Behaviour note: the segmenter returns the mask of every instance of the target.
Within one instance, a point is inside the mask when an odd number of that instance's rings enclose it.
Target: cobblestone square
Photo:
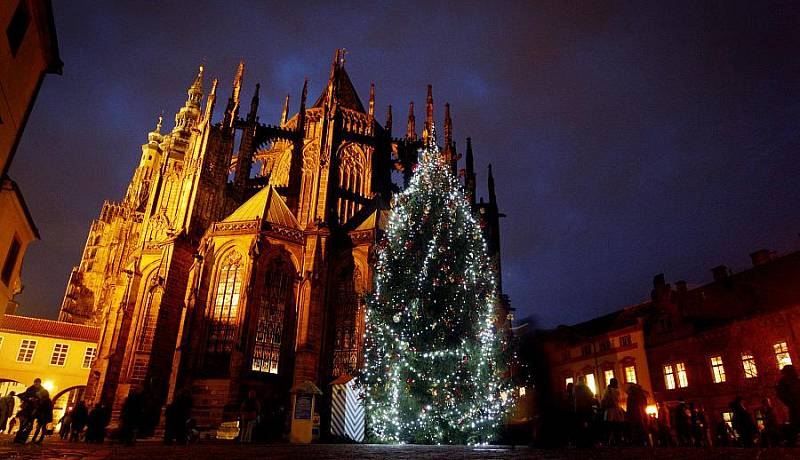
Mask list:
[[[577,460],[588,459],[611,460],[643,459],[686,460],[710,459],[729,460],[771,459],[786,460],[799,458],[800,451],[793,449],[750,449],[732,448],[698,449],[679,448],[671,449],[655,449],[633,448],[582,450],[578,449],[540,450],[524,447],[496,446],[478,447],[456,446],[407,446],[322,444],[302,445],[276,444],[250,444],[244,445],[233,442],[210,441],[188,446],[168,446],[152,441],[143,441],[132,447],[115,444],[91,445],[50,440],[41,445],[14,445],[5,437],[0,442],[0,459],[60,459],[64,460],[81,459],[91,460],[100,459],[138,459],[161,460],[182,459],[201,460],[274,459],[278,460],[293,459],[327,460],[350,459],[384,460],[395,459],[451,459],[506,459]]]

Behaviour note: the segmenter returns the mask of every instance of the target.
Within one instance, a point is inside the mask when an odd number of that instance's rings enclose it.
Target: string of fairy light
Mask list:
[[[497,293],[494,272],[488,256],[486,243],[461,186],[438,147],[434,140],[420,150],[418,165],[407,187],[395,196],[377,259],[374,291],[368,302],[365,318],[365,368],[361,377],[364,388],[369,430],[376,441],[391,443],[479,443],[491,440],[512,400],[499,397],[509,387],[501,374],[506,364],[501,357],[506,347],[505,335],[496,328]]]

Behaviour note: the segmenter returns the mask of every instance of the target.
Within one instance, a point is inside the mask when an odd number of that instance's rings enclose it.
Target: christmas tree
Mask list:
[[[480,228],[461,187],[435,142],[432,132],[429,140],[419,153],[419,163],[406,189],[395,196],[384,238],[379,247],[374,293],[367,301],[364,370],[360,380],[364,384],[368,431],[377,442],[475,444],[491,441],[511,401],[505,397],[506,344],[504,318],[498,318],[495,275]]]

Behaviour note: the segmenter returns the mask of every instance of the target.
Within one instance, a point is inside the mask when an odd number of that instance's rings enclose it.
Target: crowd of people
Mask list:
[[[789,420],[781,421],[771,399],[767,397],[762,398],[759,405],[753,412],[747,407],[743,396],[738,396],[728,404],[727,419],[720,419],[713,427],[703,405],[681,400],[670,406],[663,402],[658,402],[654,410],[648,411],[648,393],[638,384],[628,383],[622,389],[616,378],[611,378],[602,397],[598,399],[582,377],[577,383],[569,383],[560,411],[567,444],[578,447],[613,446],[669,446],[701,447],[722,446],[763,447],[795,446],[800,432],[800,380],[793,365],[783,366],[776,390],[779,401],[788,408]]]
[[[53,402],[47,389],[42,386],[41,379],[36,378],[33,384],[22,393],[18,394],[12,391],[0,399],[0,432],[14,434],[13,442],[23,444],[29,442],[39,444],[43,442],[46,436],[53,435],[55,431],[55,425],[59,426],[59,437],[63,440],[102,443],[105,438],[106,429],[111,419],[110,409],[105,404],[98,404],[89,410],[83,401],[79,401],[75,406],[67,409],[64,415],[57,424],[53,424]],[[14,413],[17,398],[20,403],[18,412]]]

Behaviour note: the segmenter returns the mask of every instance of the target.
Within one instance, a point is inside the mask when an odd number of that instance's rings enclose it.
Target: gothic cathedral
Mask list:
[[[374,119],[374,85],[370,90],[369,104],[365,109],[344,67],[344,52],[337,49],[326,86],[313,105],[307,106],[307,81],[303,86],[298,112],[290,116],[288,95],[277,126],[258,122],[259,84],[244,117],[239,113],[244,64],[240,62],[222,119],[213,122],[217,82],[214,78],[203,108],[204,70],[202,66],[188,90],[188,99],[175,116],[175,127],[162,134],[162,120],[149,135],[125,196],[120,202],[104,201],[99,217],[91,225],[80,264],[71,273],[60,314],[60,320],[102,326],[98,355],[84,395],[87,402],[111,404],[115,415],[131,389],[140,390],[158,410],[181,392],[191,394],[194,418],[204,427],[235,418],[242,398],[252,389],[273,407],[288,407],[290,387],[309,380],[324,391],[336,376],[357,373],[361,363],[364,294],[370,291],[373,276],[371,264],[392,193],[404,184],[393,184],[393,170],[409,180],[418,150],[433,128],[433,102],[430,85],[422,139],[417,138],[412,101],[405,136],[393,138],[391,105],[383,126]],[[499,217],[490,168],[488,203],[475,201],[475,173],[471,144],[468,138],[463,183],[475,211],[479,216],[499,275]],[[443,149],[456,173],[458,157],[453,139],[449,105],[445,105]],[[329,396],[319,406],[324,431],[329,415]]]

